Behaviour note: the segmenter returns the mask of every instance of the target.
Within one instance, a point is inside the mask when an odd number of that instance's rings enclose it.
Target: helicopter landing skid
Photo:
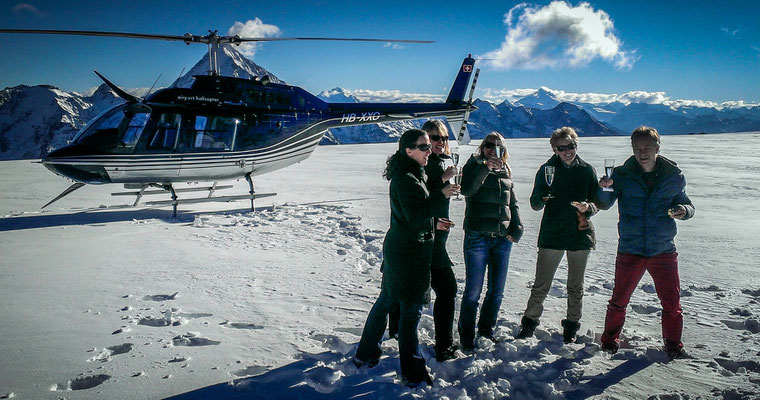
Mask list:
[[[172,184],[159,184],[155,183],[136,185],[125,185],[126,188],[140,189],[136,191],[118,192],[112,194],[112,196],[137,196],[133,206],[137,206],[144,195],[164,194],[171,193],[171,200],[154,201],[150,201],[143,203],[147,206],[154,206],[173,205],[173,214],[172,218],[176,218],[177,208],[178,204],[192,204],[205,202],[224,201],[230,201],[246,199],[251,199],[252,208],[256,197],[267,197],[276,195],[276,193],[255,193],[253,190],[252,180],[247,175],[246,179],[249,183],[251,190],[248,195],[212,196],[216,190],[228,189],[234,187],[231,185],[217,185],[216,182],[210,186],[204,187],[175,189]],[[198,191],[208,191],[208,196],[204,198],[197,198],[179,199],[176,193],[194,192]],[[160,189],[158,190],[146,190],[151,187]],[[252,211],[256,210],[253,207]]]

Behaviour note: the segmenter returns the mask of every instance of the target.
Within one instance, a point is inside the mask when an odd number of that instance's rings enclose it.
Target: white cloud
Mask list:
[[[45,16],[46,14],[38,9],[32,5],[27,3],[19,3],[13,7],[13,12],[15,13],[30,12],[39,16]]]
[[[724,27],[722,28],[720,28],[720,30],[729,35],[736,37],[739,32],[740,29],[738,28],[734,30],[729,30],[728,28]]]
[[[385,48],[390,48],[395,50],[404,48],[404,46],[398,43],[395,43],[387,42],[382,46]]]
[[[528,69],[559,68],[563,66],[582,67],[599,57],[621,69],[630,69],[637,59],[634,50],[628,51],[622,50],[622,43],[615,34],[614,25],[608,14],[602,10],[594,10],[589,3],[583,2],[574,7],[563,1],[555,1],[541,8],[522,3],[509,10],[504,20],[508,30],[501,47],[478,57],[486,60],[487,64],[498,69]]]
[[[281,33],[280,29],[274,25],[265,24],[258,17],[252,20],[249,20],[244,23],[237,21],[235,23],[228,31],[228,35],[232,36],[237,35],[243,38],[257,38],[278,37]],[[242,54],[252,58],[260,47],[261,44],[256,42],[241,43],[238,49]]]

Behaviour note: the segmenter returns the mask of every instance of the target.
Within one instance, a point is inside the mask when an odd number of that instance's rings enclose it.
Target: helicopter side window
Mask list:
[[[136,144],[139,139],[148,120],[150,113],[135,113],[133,117],[130,119],[122,141],[122,145],[126,147],[132,147]]]
[[[198,115],[195,118],[194,128],[195,132],[193,147],[196,150],[211,151],[229,151],[233,149],[233,145],[240,121],[239,119],[233,117],[205,116]]]
[[[178,133],[180,129],[182,117],[180,114],[170,113],[166,113],[161,115],[157,123],[154,135],[153,136],[148,144],[148,148],[155,149],[173,149],[177,141]]]

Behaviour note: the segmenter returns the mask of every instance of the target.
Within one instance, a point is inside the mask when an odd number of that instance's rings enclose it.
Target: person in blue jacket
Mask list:
[[[601,338],[602,350],[613,353],[619,349],[619,338],[625,319],[627,305],[644,272],[649,272],[654,281],[657,294],[662,304],[662,334],[664,338],[664,350],[672,359],[685,356],[681,339],[683,326],[677,254],[674,239],[677,233],[676,220],[690,219],[696,211],[686,192],[686,179],[676,163],[658,154],[660,149],[660,137],[656,129],[643,126],[635,129],[631,136],[633,155],[622,165],[614,169],[611,177],[602,177],[598,183],[601,188],[612,188],[613,192],[598,190],[597,205],[603,210],[609,209],[618,199],[619,221],[618,226],[619,238],[613,294],[608,304],[603,334]]]

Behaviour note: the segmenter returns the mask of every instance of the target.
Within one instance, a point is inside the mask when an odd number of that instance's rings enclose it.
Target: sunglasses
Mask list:
[[[577,148],[577,146],[575,143],[571,143],[567,145],[560,145],[555,147],[556,150],[560,152],[563,152],[567,150],[573,150]]]
[[[496,143],[492,142],[485,142],[483,145],[484,148],[488,149],[492,149],[496,147],[497,145]],[[504,148],[499,144],[498,146],[501,148]]]
[[[429,138],[433,141],[447,141],[449,140],[448,136],[438,135],[430,135]]]
[[[421,150],[419,151],[425,152],[430,151],[432,146],[431,145],[426,143],[427,144],[422,144],[414,145],[410,148],[415,148]]]

